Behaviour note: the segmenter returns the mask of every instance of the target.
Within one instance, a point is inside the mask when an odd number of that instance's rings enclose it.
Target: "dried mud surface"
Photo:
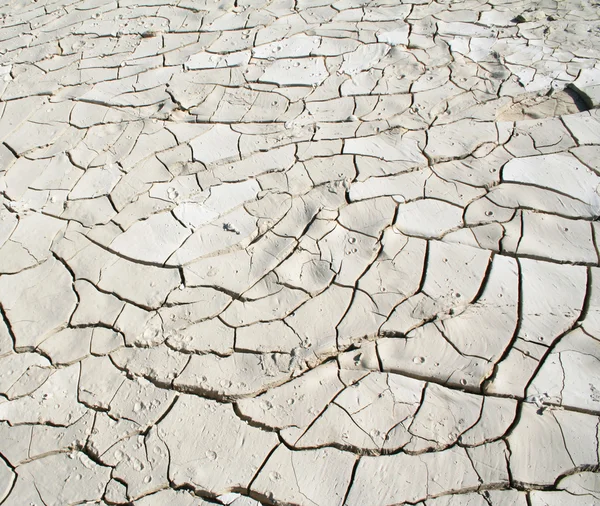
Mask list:
[[[600,4],[591,1],[259,0],[35,0],[4,3],[0,8],[0,498],[1,506],[126,505],[144,506],[271,505],[326,506],[542,506],[599,504],[600,372],[600,237]]]

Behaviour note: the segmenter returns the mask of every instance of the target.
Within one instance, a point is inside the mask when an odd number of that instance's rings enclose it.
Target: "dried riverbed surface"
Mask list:
[[[112,504],[143,506],[273,505],[330,506],[497,506],[588,505],[600,503],[599,444],[600,384],[600,4],[590,1],[208,0],[26,0],[0,6],[0,498],[1,506]]]

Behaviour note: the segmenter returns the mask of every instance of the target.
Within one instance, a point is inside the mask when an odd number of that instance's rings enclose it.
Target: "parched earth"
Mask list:
[[[594,1],[262,0],[29,0],[6,3],[0,8],[0,498],[1,506],[126,505],[145,506],[272,505],[331,506],[544,506],[600,504],[599,442],[600,436],[600,4]]]

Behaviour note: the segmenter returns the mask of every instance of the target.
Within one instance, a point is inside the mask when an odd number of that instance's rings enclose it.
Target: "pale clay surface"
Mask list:
[[[318,506],[531,506],[600,504],[600,225],[600,7],[597,2],[572,0],[379,0],[20,0],[0,6],[0,501],[1,506],[126,505],[142,506],[275,505]]]

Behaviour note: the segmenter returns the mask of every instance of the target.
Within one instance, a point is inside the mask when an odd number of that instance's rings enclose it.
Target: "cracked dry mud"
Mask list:
[[[591,1],[262,0],[17,0],[0,7],[0,502],[3,506],[103,504],[146,506],[254,505],[349,506],[420,505],[523,506],[599,504],[600,356],[600,22],[600,5]]]

